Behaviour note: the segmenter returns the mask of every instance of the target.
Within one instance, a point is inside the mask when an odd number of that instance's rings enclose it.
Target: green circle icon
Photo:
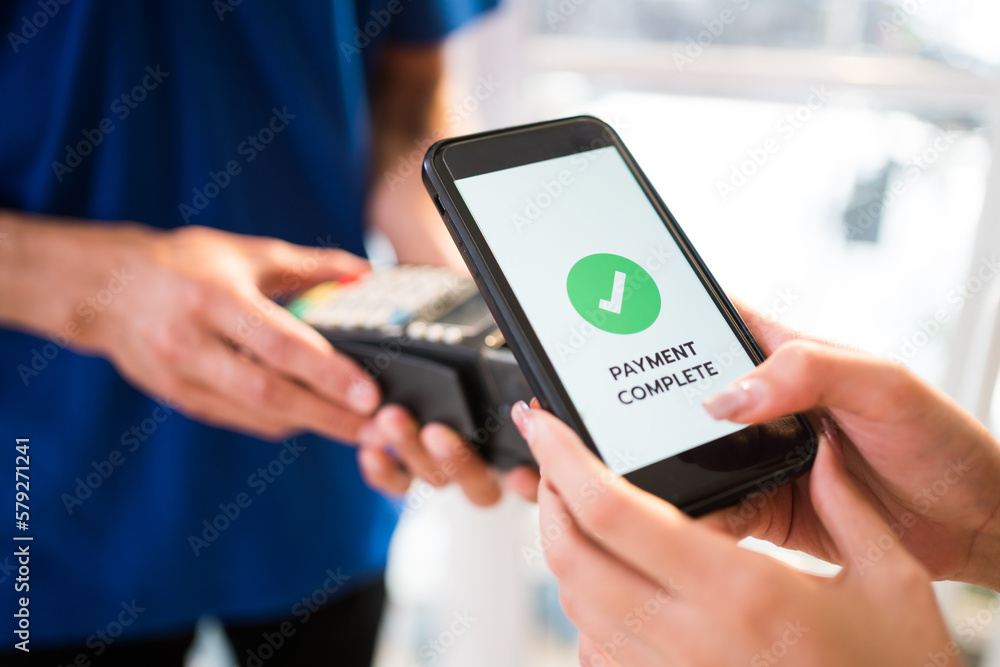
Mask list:
[[[573,266],[567,277],[567,290],[570,301],[576,310],[587,322],[604,331],[617,334],[633,334],[645,330],[658,318],[661,305],[661,298],[658,288],[649,273],[634,261],[618,255],[607,253],[585,256]]]

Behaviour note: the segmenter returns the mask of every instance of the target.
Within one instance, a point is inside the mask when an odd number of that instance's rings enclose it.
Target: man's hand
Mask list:
[[[828,529],[830,544],[849,564],[835,579],[809,576],[764,555],[739,548],[734,537],[715,531],[610,472],[567,425],[548,413],[518,403],[512,413],[544,473],[539,491],[540,529],[548,563],[560,584],[560,601],[569,618],[580,628],[581,665],[770,665],[785,657],[789,665],[920,665],[932,660],[939,665],[961,665],[958,648],[948,635],[926,571],[897,541],[887,525],[865,500],[824,437],[813,470],[812,499],[818,521]],[[871,544],[879,545],[880,553],[867,568],[856,564],[871,557]]]
[[[414,478],[420,478],[437,488],[456,482],[467,496],[476,505],[489,506],[501,498],[500,478],[473,449],[456,433],[444,425],[433,423],[421,427],[402,407],[390,405],[381,409],[376,415],[373,423],[362,428],[358,457],[359,465],[366,480],[371,486],[391,494],[404,494]],[[503,484],[513,492],[530,501],[536,500],[539,478],[536,470],[528,467],[520,467],[506,473]]]
[[[792,413],[811,411],[844,458],[847,472],[903,543],[936,579],[955,579],[1000,589],[1000,447],[988,430],[941,392],[920,380],[902,366],[830,344],[804,338],[741,307],[743,317],[770,357],[748,375],[705,403],[711,415],[742,423],[761,422]],[[816,476],[813,472],[772,493],[753,496],[739,506],[721,511],[704,520],[738,537],[753,536],[845,565],[846,559],[815,509]]]
[[[174,401],[182,412],[202,421],[272,439],[307,430],[331,438],[356,443],[360,427],[369,421],[381,398],[376,384],[348,358],[336,352],[322,336],[271,300],[323,281],[352,276],[368,270],[368,262],[344,251],[302,247],[273,239],[238,235],[197,226],[165,232],[136,225],[55,224],[51,219],[22,223],[13,235],[24,259],[51,264],[44,268],[24,269],[49,283],[46,305],[18,304],[35,287],[25,283],[11,290],[0,317],[37,333],[70,332],[69,347],[108,358],[123,376],[147,393]],[[117,273],[114,291],[107,289]]]
[[[464,270],[464,263],[421,180],[419,159],[432,142],[454,133],[448,126],[444,101],[444,53],[442,44],[418,45],[389,44],[381,52],[373,80],[373,134],[375,138],[375,175],[368,210],[370,225],[390,239],[400,263],[432,264]],[[439,423],[421,427],[403,408],[388,405],[377,414],[373,425],[362,432],[359,465],[369,484],[391,494],[403,494],[416,476],[437,487],[454,482],[460,485],[473,503],[489,506],[502,495],[496,474],[457,434]],[[508,472],[504,485],[532,501],[537,490],[537,473],[527,467]]]

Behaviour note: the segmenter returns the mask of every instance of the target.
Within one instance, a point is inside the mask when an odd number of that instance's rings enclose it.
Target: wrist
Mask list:
[[[120,271],[129,262],[130,248],[139,237],[149,234],[137,226],[103,225],[78,222],[74,220],[2,211],[0,220],[0,249],[0,323],[47,337],[63,346],[70,344],[84,331],[97,308],[104,308],[102,290],[108,288],[116,270]]]

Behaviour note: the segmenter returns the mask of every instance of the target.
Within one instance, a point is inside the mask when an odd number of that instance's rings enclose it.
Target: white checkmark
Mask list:
[[[626,278],[626,274],[617,270],[615,273],[611,297],[611,300],[600,299],[599,304],[599,308],[616,314],[620,314],[622,304],[624,289]]]

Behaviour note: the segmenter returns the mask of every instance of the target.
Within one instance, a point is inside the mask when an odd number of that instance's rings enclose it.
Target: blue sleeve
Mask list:
[[[388,27],[388,40],[394,42],[421,43],[439,41],[449,33],[468,22],[479,14],[498,5],[498,0],[378,0],[374,5],[382,5],[395,16]]]

